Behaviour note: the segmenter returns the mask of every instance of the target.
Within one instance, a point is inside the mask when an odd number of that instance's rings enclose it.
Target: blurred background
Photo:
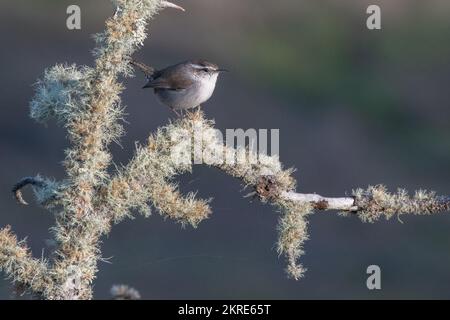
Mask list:
[[[401,186],[411,191],[420,188],[432,189],[441,194],[450,194],[450,1],[399,0],[395,1],[330,0],[326,1],[270,0],[179,0],[188,12],[166,10],[150,23],[150,36],[135,58],[159,68],[191,58],[205,58],[233,71],[221,78],[213,98],[204,105],[207,116],[215,119],[218,128],[280,128],[280,157],[286,167],[297,167],[298,190],[332,196],[348,195],[354,188],[383,183],[393,190]],[[239,182],[214,169],[196,167],[193,174],[180,179],[181,190],[197,190],[200,197],[213,197],[213,215],[195,230],[184,228],[155,214],[148,219],[138,217],[115,226],[102,245],[103,257],[94,290],[96,299],[106,299],[113,284],[124,283],[135,287],[145,299],[203,299],[226,298],[267,299],[450,298],[450,216],[446,214],[431,216],[404,216],[402,224],[396,219],[363,225],[358,219],[338,217],[334,212],[318,213],[309,218],[310,239],[306,244],[302,262],[309,270],[301,281],[288,280],[284,272],[285,262],[275,251],[277,213],[256,201],[250,204]],[[35,257],[47,254],[53,217],[46,211],[33,205],[26,207],[17,205],[10,192],[11,187],[20,177],[38,174],[62,180],[64,173],[61,163],[67,143],[64,130],[52,122],[46,127],[33,122],[28,116],[28,104],[33,94],[32,85],[45,69],[57,63],[93,64],[91,53],[94,44],[90,35],[103,30],[104,20],[114,12],[109,1],[17,0],[0,2],[1,71],[0,80],[0,227],[10,224],[20,239],[26,237]],[[111,146],[117,163],[125,163],[132,156],[135,141],[144,141],[149,133],[173,116],[169,110],[158,103],[150,91],[140,90],[145,80],[138,76],[124,81],[127,88],[122,98],[127,106],[126,133],[120,145]],[[66,7],[77,3],[82,9],[82,30],[72,32],[66,28]],[[372,264],[380,265],[382,273],[382,290],[369,291],[366,287],[366,267]],[[379,4],[382,11],[382,30],[369,31],[366,26],[368,4]],[[0,299],[13,298],[9,281],[1,279]],[[28,189],[25,195],[32,203]]]

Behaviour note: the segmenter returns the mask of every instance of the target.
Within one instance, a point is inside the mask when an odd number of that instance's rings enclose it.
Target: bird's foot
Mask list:
[[[192,112],[188,112],[188,117],[192,120],[198,120],[202,118],[203,118],[203,113],[201,109],[200,104],[199,106],[195,107]]]
[[[194,112],[192,112],[188,110],[184,110],[185,112],[186,117],[190,119],[192,119],[194,115]]]

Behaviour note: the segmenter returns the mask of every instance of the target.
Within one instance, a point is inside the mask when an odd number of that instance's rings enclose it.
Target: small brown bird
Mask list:
[[[219,73],[227,70],[221,69],[215,64],[202,60],[193,60],[191,61],[185,61],[158,71],[140,62],[132,61],[130,63],[142,71],[146,76],[149,82],[142,88],[153,88],[156,95],[160,102],[172,109],[178,115],[178,111],[191,109],[197,107],[208,100],[213,94]]]

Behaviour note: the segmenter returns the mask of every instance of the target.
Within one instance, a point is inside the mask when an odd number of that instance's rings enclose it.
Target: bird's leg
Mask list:
[[[177,112],[174,108],[170,107],[171,110],[179,117],[180,117],[180,113]]]
[[[188,118],[195,120],[197,120],[201,118],[201,112],[200,105],[196,106],[197,107],[192,108],[192,112],[186,110],[186,111]]]
[[[200,117],[201,113],[202,114],[201,110],[201,106],[200,104],[196,107],[196,111],[195,113],[197,117]]]

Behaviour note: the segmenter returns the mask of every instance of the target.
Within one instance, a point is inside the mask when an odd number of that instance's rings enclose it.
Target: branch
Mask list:
[[[145,215],[149,212],[147,203],[150,202],[163,215],[171,218],[179,222],[183,225],[189,224],[195,227],[204,219],[208,217],[211,211],[207,200],[196,200],[193,193],[184,196],[178,191],[176,185],[170,181],[175,175],[192,171],[191,164],[177,164],[173,161],[171,151],[175,144],[172,140],[173,135],[183,134],[176,125],[169,125],[168,127],[162,128],[154,135],[150,136],[146,147],[137,147],[136,154],[127,166],[122,168],[101,193],[103,206],[100,210],[106,212],[117,222],[129,215],[130,210],[138,208]]]
[[[55,285],[51,297],[58,299],[90,299],[92,295],[92,283],[95,277],[99,255],[99,237],[110,230],[111,220],[109,216],[95,210],[97,191],[107,184],[109,178],[107,170],[111,162],[112,157],[108,149],[110,143],[116,140],[124,133],[120,121],[123,117],[123,108],[119,97],[124,87],[117,81],[120,75],[126,76],[131,74],[129,63],[130,57],[143,43],[146,37],[146,24],[156,13],[168,5],[159,0],[112,0],[116,7],[116,13],[106,21],[106,31],[96,36],[97,45],[94,52],[96,60],[94,68],[70,66],[56,66],[47,71],[43,79],[38,84],[35,97],[31,103],[31,116],[37,120],[44,121],[53,116],[66,126],[71,146],[66,152],[65,166],[68,178],[66,186],[61,194],[62,210],[56,214],[56,225],[53,230],[57,244],[54,261],[51,273],[55,275]]]
[[[26,177],[22,179],[13,186],[12,191],[13,195],[20,204],[25,205],[29,205],[24,199],[22,193],[22,189],[30,184],[32,186],[37,202],[41,205],[45,207],[50,208],[56,206],[58,202],[58,195],[63,188],[63,184],[47,179],[45,179],[39,176],[34,177]]]
[[[369,186],[367,190],[358,189],[354,191],[352,197],[334,198],[325,197],[315,194],[304,194],[292,192],[282,192],[281,197],[289,201],[300,203],[310,203],[316,210],[337,210],[356,214],[362,221],[373,222],[383,216],[388,219],[395,215],[411,214],[424,215],[450,211],[450,196],[438,196],[433,192],[421,190],[415,192],[414,196],[409,196],[404,189],[400,189],[394,194],[388,192],[384,186],[380,185],[376,186]]]
[[[356,213],[363,222],[373,222],[384,216],[387,220],[396,215],[410,214],[423,215],[428,215],[443,212],[450,211],[450,197],[446,196],[437,196],[435,192],[431,191],[421,190],[416,191],[413,196],[409,196],[406,190],[402,189],[398,189],[396,193],[389,193],[383,185],[369,186],[366,190],[360,189],[353,191],[353,196],[355,199]]]
[[[25,177],[18,182],[13,186],[12,191],[16,199],[19,203],[24,205],[28,205],[28,203],[24,200],[22,195],[22,191],[21,191],[25,186],[30,185],[41,188],[43,188],[45,184],[43,180],[37,177]]]
[[[383,216],[388,219],[395,215],[406,214],[429,214],[450,210],[450,197],[437,196],[432,192],[418,191],[411,198],[403,189],[391,195],[383,186],[370,187],[366,190],[359,189],[353,192],[351,197],[337,198],[326,198],[318,195],[297,193],[292,169],[284,169],[278,158],[227,145],[218,137],[213,121],[205,119],[202,112],[191,113],[161,128],[150,137],[146,146],[138,146],[135,156],[111,178],[108,172],[112,156],[107,146],[122,135],[123,129],[120,124],[123,114],[120,97],[123,87],[117,78],[132,74],[130,65],[131,55],[141,46],[146,37],[145,27],[149,19],[160,10],[166,7],[184,9],[164,0],[113,0],[117,7],[114,16],[107,20],[105,32],[96,36],[95,67],[56,66],[46,71],[43,79],[38,82],[36,94],[31,104],[31,116],[38,121],[46,121],[53,116],[68,129],[71,146],[66,152],[65,166],[68,178],[62,184],[38,177],[25,177],[14,186],[13,192],[19,203],[26,204],[20,191],[28,185],[32,186],[39,203],[49,207],[59,204],[62,209],[55,213],[56,224],[52,229],[57,244],[50,268],[45,261],[33,259],[24,244],[16,239],[8,227],[0,231],[0,268],[18,284],[47,299],[92,299],[92,285],[97,272],[97,263],[101,256],[99,246],[101,236],[110,232],[111,225],[129,215],[133,208],[148,214],[148,203],[152,204],[160,213],[181,223],[195,226],[210,215],[209,200],[195,199],[195,193],[182,195],[173,181],[177,175],[192,171],[194,159],[202,159],[202,164],[216,168],[237,179],[263,202],[272,205],[279,213],[277,252],[286,256],[288,274],[295,279],[301,278],[305,270],[298,260],[303,253],[303,244],[308,239],[307,216],[317,210],[334,209],[357,214],[362,221],[374,222]]]
[[[126,285],[120,284],[122,285],[113,285],[110,291],[113,300],[140,300],[141,296],[139,292],[135,289],[127,285]]]
[[[9,225],[5,228],[0,230],[0,270],[3,270],[12,280],[17,285],[23,287],[31,291],[33,294],[47,296],[47,293],[51,292],[53,287],[53,281],[49,276],[47,264],[43,261],[32,258],[30,253],[24,242],[18,242],[16,237],[11,233]]]
[[[118,172],[109,188],[109,199],[119,199],[115,202],[105,201],[114,204],[109,210],[120,216],[113,208],[120,208],[120,212],[126,212],[136,204],[144,205],[148,201],[152,202],[170,217],[177,219],[182,216],[183,220],[198,216],[195,209],[191,207],[187,211],[182,204],[185,199],[166,182],[178,174],[192,171],[192,159],[202,159],[204,164],[217,168],[226,173],[241,180],[244,185],[255,190],[251,193],[263,201],[274,205],[281,213],[279,224],[278,252],[286,254],[288,262],[287,270],[289,275],[296,279],[302,276],[304,268],[296,262],[302,253],[302,246],[308,237],[306,230],[307,223],[306,216],[316,210],[336,210],[354,213],[362,220],[372,222],[383,216],[387,218],[405,213],[426,214],[450,210],[450,197],[436,197],[434,193],[419,190],[413,197],[408,197],[404,189],[390,195],[383,186],[370,187],[366,190],[356,190],[351,197],[329,198],[314,194],[304,194],[295,192],[295,183],[291,169],[284,170],[278,158],[259,154],[252,154],[248,149],[238,149],[225,145],[218,137],[212,121],[206,120],[201,112],[195,112],[160,129],[155,135],[150,137],[148,147],[139,147],[135,156],[128,166]]]
[[[164,7],[177,9],[183,11],[184,13],[185,9],[183,7],[179,6],[168,1],[161,1],[161,5]]]
[[[330,210],[349,211],[353,212],[358,210],[358,207],[355,206],[355,197],[346,197],[336,198],[324,197],[317,194],[305,194],[293,192],[282,192],[281,197],[286,200],[301,203],[310,203],[314,209],[321,210]]]
[[[236,149],[226,146],[218,139],[212,121],[206,120],[202,112],[196,112],[174,122],[159,129],[157,133],[151,136],[147,147],[138,147],[135,157],[127,166],[120,170],[106,189],[102,191],[104,204],[101,211],[109,212],[118,220],[127,215],[129,210],[133,208],[145,207],[146,203],[150,202],[168,216],[184,223],[189,223],[195,226],[203,219],[207,217],[210,211],[205,200],[195,200],[192,196],[184,198],[169,181],[178,174],[192,171],[193,158],[206,155],[220,155],[233,161],[216,162],[212,159],[203,163],[217,168],[241,180],[245,186],[254,188],[262,201],[271,203],[282,212],[279,225],[280,238],[278,244],[278,252],[286,254],[288,261],[288,273],[297,280],[303,275],[304,268],[296,262],[302,253],[303,242],[307,239],[306,226],[306,215],[312,212],[312,207],[307,203],[298,204],[287,201],[279,196],[279,190],[292,191],[295,187],[295,181],[291,176],[292,170],[284,170],[278,158],[261,155],[256,163],[242,160],[242,156],[249,152],[244,149]],[[193,136],[200,143],[199,147],[192,145]],[[267,180],[271,182],[270,186],[264,186],[260,183]]]

